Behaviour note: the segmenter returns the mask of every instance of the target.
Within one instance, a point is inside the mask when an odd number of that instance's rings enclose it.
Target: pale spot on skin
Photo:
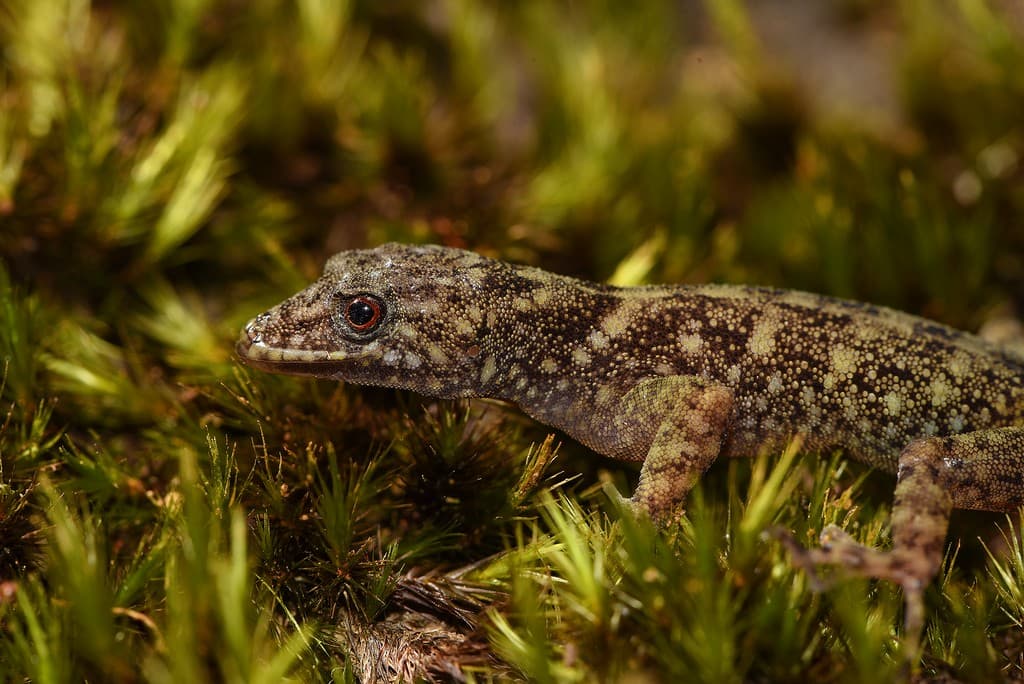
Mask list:
[[[459,262],[465,266],[463,267],[471,267],[479,262],[480,257],[474,253],[470,252],[465,252]]]
[[[544,307],[550,302],[551,294],[548,288],[541,287],[533,291],[532,296],[535,304],[539,307]]]
[[[421,365],[422,361],[420,357],[414,353],[408,352],[405,356],[405,366],[410,369],[416,369]]]
[[[485,361],[481,370],[480,379],[481,384],[486,384],[492,379],[496,372],[496,361],[494,357],[490,356]]]
[[[775,394],[779,393],[783,387],[783,383],[780,374],[777,372],[772,375],[767,388],[770,393]]]
[[[735,289],[727,285],[719,284],[707,284],[701,288],[701,294],[708,297],[728,299],[736,299],[736,294]]]
[[[588,366],[591,362],[591,356],[583,347],[576,347],[572,353],[572,359],[574,363],[580,366]]]
[[[843,407],[843,413],[847,420],[852,421],[856,420],[860,414],[857,404],[848,397],[845,397],[842,403]]]
[[[954,378],[961,379],[968,375],[970,368],[970,359],[964,352],[957,351],[952,357],[947,366],[950,373]]]
[[[832,367],[835,372],[841,375],[856,373],[858,353],[854,350],[840,345],[833,348],[830,353],[830,358]]]
[[[820,308],[819,296],[814,294],[795,290],[784,292],[777,300],[783,303],[795,305],[812,309],[816,309]]]
[[[478,325],[483,321],[483,315],[481,309],[475,305],[470,305],[464,308],[465,315],[473,324]],[[470,325],[471,329],[476,326]]]
[[[691,430],[695,432],[701,429],[705,421],[705,417],[700,412],[694,411],[686,415],[685,418],[686,423]]]
[[[758,356],[766,356],[773,353],[776,345],[775,336],[778,330],[778,322],[767,315],[763,315],[756,323],[748,341],[748,348],[751,354]]]
[[[802,403],[808,406],[814,404],[816,399],[816,395],[812,387],[808,386],[804,386],[801,391],[801,399]]]
[[[885,322],[887,326],[891,327],[895,330],[896,334],[907,337],[911,337],[915,334],[913,326],[903,315],[898,312],[893,311],[889,311],[884,313],[880,316],[880,320]]]
[[[697,354],[701,349],[704,343],[703,338],[698,334],[682,334],[678,336],[678,341],[679,347],[683,352],[691,354]]]
[[[634,317],[637,307],[637,303],[631,300],[625,300],[615,309],[605,316],[601,323],[601,329],[607,336],[613,339],[620,336],[628,329]]]
[[[438,345],[434,344],[427,345],[427,353],[432,363],[436,365],[443,365],[448,362],[448,358]]]
[[[939,407],[945,405],[951,394],[951,387],[944,377],[939,376],[931,381],[929,388],[931,395],[931,402],[933,406]]]
[[[863,341],[870,341],[881,337],[881,331],[874,327],[858,327],[855,331],[858,338]]]
[[[592,348],[596,350],[600,350],[606,348],[608,345],[608,338],[599,330],[592,330],[588,337],[588,341]]]
[[[399,351],[393,349],[387,351],[382,357],[382,361],[387,365],[391,366],[395,366],[399,363],[401,355]]]
[[[513,302],[514,308],[518,311],[525,313],[532,311],[534,309],[534,305],[532,301],[523,297],[517,297]]]
[[[667,376],[674,374],[674,368],[666,363],[663,362],[656,365],[654,370],[658,375]]]
[[[726,379],[730,384],[735,385],[739,383],[741,378],[742,373],[741,368],[738,364],[730,366],[727,372]]]
[[[550,357],[546,357],[540,365],[542,371],[551,374],[555,373],[558,369],[558,365],[556,361]]]

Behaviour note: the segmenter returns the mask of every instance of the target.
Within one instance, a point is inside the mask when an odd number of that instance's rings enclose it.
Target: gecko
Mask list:
[[[905,601],[904,632],[915,644],[924,622],[923,592],[940,568],[952,508],[1011,511],[1024,504],[1024,359],[968,333],[889,308],[791,290],[721,284],[621,287],[589,282],[448,247],[387,244],[374,249],[343,251],[328,260],[320,280],[247,323],[235,348],[242,362],[261,370],[410,390],[443,399],[480,397],[509,401],[534,419],[559,429],[601,455],[643,463],[631,502],[636,510],[663,525],[679,514],[688,492],[717,457],[750,457],[800,436],[805,451],[822,453],[839,448],[854,459],[896,475],[891,551],[864,546],[834,525],[822,531],[820,548],[807,549],[782,535],[796,563],[812,571],[820,565],[839,566],[854,574],[893,581],[902,587]]]

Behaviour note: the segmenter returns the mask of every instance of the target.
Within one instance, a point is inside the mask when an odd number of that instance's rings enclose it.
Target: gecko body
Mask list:
[[[808,451],[842,448],[854,458],[897,475],[893,551],[864,548],[834,528],[826,531],[823,548],[807,551],[789,543],[799,562],[810,566],[841,563],[862,574],[899,581],[907,593],[909,633],[921,628],[920,592],[939,568],[950,509],[957,507],[1008,512],[1024,501],[1024,361],[980,339],[934,322],[881,307],[794,291],[726,285],[618,287],[591,283],[450,248],[389,244],[374,249],[343,252],[331,258],[318,282],[248,323],[236,348],[244,362],[264,370],[406,389],[441,398],[484,397],[511,401],[535,419],[558,428],[601,454],[644,463],[633,503],[660,522],[672,517],[699,476],[718,457],[752,456],[800,434]]]

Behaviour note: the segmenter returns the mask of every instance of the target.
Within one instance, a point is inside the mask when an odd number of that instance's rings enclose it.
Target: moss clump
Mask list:
[[[900,672],[898,593],[887,586],[853,582],[817,595],[762,530],[780,524],[810,542],[825,523],[839,522],[867,542],[884,541],[892,482],[836,457],[780,455],[714,466],[692,502],[687,523],[665,535],[621,516],[601,488],[627,489],[636,471],[597,458],[505,408],[440,404],[394,393],[251,373],[232,360],[232,342],[246,319],[305,285],[332,251],[390,240],[443,242],[583,276],[625,283],[723,280],[802,288],[893,305],[973,330],[994,313],[1024,307],[1024,193],[1020,192],[1024,141],[1024,41],[1017,16],[996,1],[808,3],[784,17],[740,2],[563,3],[401,2],[169,1],[9,0],[0,11],[0,679],[42,681],[321,681],[424,676],[565,681],[642,676],[709,681],[890,679]],[[1022,565],[1012,519],[1004,543],[990,517],[954,522],[963,549],[930,592],[925,675],[980,680],[1019,675]],[[780,26],[804,27],[798,37],[777,33]]]

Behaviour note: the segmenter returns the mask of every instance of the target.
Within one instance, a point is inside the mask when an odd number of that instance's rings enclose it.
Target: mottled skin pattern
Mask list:
[[[897,581],[907,593],[907,633],[915,640],[922,623],[921,592],[939,568],[951,508],[1011,511],[1024,501],[1024,362],[975,337],[923,319],[879,307],[792,291],[733,286],[618,288],[581,281],[448,248],[389,244],[370,250],[342,252],[329,260],[319,281],[249,323],[238,344],[238,355],[248,364],[265,370],[407,389],[442,398],[485,397],[510,401],[539,421],[559,428],[594,450],[616,458],[644,462],[633,503],[660,522],[672,519],[700,474],[718,457],[752,456],[800,434],[808,451],[842,448],[852,457],[897,475],[893,551],[883,552],[863,547],[835,528],[825,530],[822,549],[807,551],[786,539],[801,565],[842,564],[862,574]]]

